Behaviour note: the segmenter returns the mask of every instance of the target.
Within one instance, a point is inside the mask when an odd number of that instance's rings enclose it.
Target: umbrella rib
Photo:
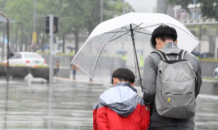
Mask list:
[[[133,31],[138,30],[145,30],[149,32],[150,32],[150,31],[144,28],[138,28]]]
[[[133,31],[135,32],[145,34],[152,35],[150,33],[146,33],[138,31]]]
[[[137,26],[133,28],[133,30],[136,29],[141,25],[142,25],[142,23],[138,25],[135,25]]]
[[[104,33],[106,34],[111,33],[116,33],[129,31],[130,29],[124,27],[120,27],[123,29],[127,29],[123,31],[116,31],[112,32],[114,31]],[[138,29],[136,26],[134,29],[137,28]]]
[[[141,26],[140,25],[144,24],[142,23],[138,25],[134,28],[133,27],[134,32],[137,32],[136,30],[140,30],[143,29],[149,32],[150,33],[152,33],[152,32],[146,29],[145,28],[147,27],[143,28],[137,28]],[[140,33],[146,34],[148,33],[139,32]],[[154,26],[158,25],[157,23],[156,25],[152,25]],[[152,26],[147,26],[150,27]],[[148,34],[150,35],[152,34]]]
[[[102,54],[103,51],[108,42],[106,42],[101,51],[96,62],[95,67],[93,72],[93,76],[91,77],[94,77],[95,72],[97,65],[98,62],[101,54]]]
[[[112,33],[116,33],[129,31],[130,29],[129,28],[121,27],[123,29],[127,29],[123,31],[113,31],[115,32],[111,31],[112,32],[107,32],[104,34]],[[139,30],[137,29],[144,29],[142,28],[136,28],[138,27],[142,24],[142,23],[138,25],[134,28],[133,27],[133,31],[135,29]]]
[[[124,27],[120,27],[127,30],[129,30],[131,29]]]
[[[111,32],[107,32],[104,34],[113,33],[117,33],[122,32],[126,32],[126,29],[125,31],[121,31]],[[128,31],[128,30],[127,29],[127,31]]]
[[[153,33],[145,28],[147,28],[159,25],[163,24],[161,23],[159,24],[157,24],[145,27],[139,28],[137,29],[144,29],[151,33]]]
[[[78,65],[72,61],[70,64],[74,64],[75,65],[86,74],[91,78],[93,77],[89,74],[82,68]]]
[[[114,38],[117,34],[118,33],[123,29],[121,28],[118,32],[111,37],[110,40]]]
[[[136,30],[142,30],[142,29],[147,31],[148,33],[152,34],[152,32],[144,28],[139,28]],[[135,29],[134,31],[136,32]]]
[[[140,23],[142,24],[136,25],[137,26],[133,28],[133,30],[139,27],[139,26],[143,24],[144,23]],[[131,29],[123,27],[122,28],[129,30]]]
[[[107,42],[109,42],[113,41],[121,37],[130,32],[130,29],[123,27],[121,27],[121,31],[123,28],[129,30],[127,32],[120,36],[114,39],[113,38],[118,32],[110,39],[111,40]],[[138,25],[134,28],[134,29],[140,26],[142,23]],[[113,40],[112,41],[112,39],[113,39]]]
[[[158,23],[160,24],[150,25],[152,26],[142,27],[142,29],[143,29],[151,27],[158,25],[164,24],[162,23]]]
[[[92,78],[93,77],[94,77],[95,72],[99,58],[100,58],[100,56],[102,53],[105,47],[109,41],[107,42],[106,42],[101,51],[96,62],[95,67],[93,74]],[[110,42],[111,40],[112,39],[116,36],[119,31],[111,37]],[[121,27],[120,32],[122,29]]]
[[[112,39],[109,41],[107,42],[111,42],[125,35],[131,31],[129,31],[125,33],[124,34],[117,37],[113,39]]]
[[[120,36],[115,38],[116,39],[112,39],[109,41],[107,42],[111,42],[121,37],[130,32],[129,30],[128,32],[127,32]],[[139,31],[135,31],[133,32],[138,32],[139,33],[151,35],[152,34],[146,33],[144,33]]]

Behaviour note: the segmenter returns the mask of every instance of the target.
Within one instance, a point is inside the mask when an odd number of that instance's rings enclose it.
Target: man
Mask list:
[[[131,70],[124,68],[120,68],[116,70],[115,70],[113,74],[112,75],[112,81],[113,87],[109,89],[102,94],[101,94],[99,99],[99,103],[94,106],[93,115],[93,126],[94,130],[147,130],[149,123],[150,112],[149,112],[148,108],[145,107],[143,99],[137,94],[137,90],[132,86],[134,86],[135,76]]]
[[[194,122],[194,118],[186,118],[182,119],[174,118],[175,119],[168,118],[161,116],[158,113],[157,108],[155,102],[156,87],[157,85],[156,83],[158,71],[158,65],[162,59],[162,57],[157,53],[152,53],[146,57],[144,62],[143,77],[144,77],[143,82],[143,93],[144,91],[143,97],[145,104],[145,105],[149,105],[151,106],[151,110],[150,123],[149,130],[193,130],[195,126]],[[170,52],[171,50],[175,50],[180,49],[177,47],[177,33],[175,29],[171,27],[165,25],[161,25],[153,31],[151,39],[151,44],[153,48],[157,50],[161,50],[163,52]],[[196,98],[199,93],[201,84],[202,84],[201,74],[201,70],[199,61],[195,56],[190,53],[186,52],[184,55],[184,59],[185,59],[191,63],[195,72],[197,79],[195,83],[195,91],[195,96]],[[166,56],[168,56],[170,60],[176,60],[177,56],[178,55],[172,54],[170,54]],[[169,103],[170,99],[170,97],[168,101]],[[178,43],[179,44],[184,44],[182,43]]]

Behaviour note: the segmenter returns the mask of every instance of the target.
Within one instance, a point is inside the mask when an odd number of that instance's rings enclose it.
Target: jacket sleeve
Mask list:
[[[147,130],[149,126],[150,122],[150,112],[144,105],[142,106],[141,107],[141,125],[140,130]]]
[[[101,108],[94,109],[93,114],[93,130],[109,130],[108,122],[107,117],[107,108],[105,107],[99,107]]]
[[[151,104],[153,101],[155,96],[156,84],[156,76],[157,78],[155,63],[152,57],[150,57],[150,54],[149,56],[145,58],[144,63],[143,74],[142,91],[144,92],[143,95],[144,103],[147,105],[151,105]]]

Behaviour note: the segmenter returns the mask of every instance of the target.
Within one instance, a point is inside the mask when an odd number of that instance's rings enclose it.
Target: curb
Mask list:
[[[103,83],[99,82],[90,81],[80,80],[71,79],[67,78],[55,77],[54,78],[54,79],[67,81],[76,82],[85,83],[94,84],[103,85]]]

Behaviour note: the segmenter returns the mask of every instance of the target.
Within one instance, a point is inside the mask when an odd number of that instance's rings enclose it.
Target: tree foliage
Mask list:
[[[59,18],[58,29],[58,33],[56,36],[62,37],[63,35],[72,34],[72,32],[75,36],[75,41],[78,45],[78,37],[81,30],[86,30],[90,34],[93,29],[100,23],[100,0],[36,0],[36,12],[37,16],[36,21],[36,30],[39,36],[44,31],[45,27],[45,15],[53,14]],[[18,22],[22,23],[24,32],[25,35],[29,36],[33,31],[33,6],[34,0],[0,0],[0,6],[8,15],[12,19]],[[111,11],[115,14],[108,15],[104,15],[104,20],[111,18],[115,15],[122,15],[122,0],[104,0],[104,11]],[[134,11],[131,6],[126,3],[125,8],[127,12]],[[18,28],[21,25],[17,24]]]
[[[202,15],[207,17],[208,18],[216,18],[214,19],[218,20],[218,0],[210,0],[208,1],[204,0],[200,0],[198,1],[202,4],[201,9]]]
[[[201,7],[200,5],[201,12],[203,17],[210,18],[216,18],[214,19],[218,20],[218,0],[197,0],[196,3],[196,4],[200,3]],[[188,6],[189,4],[193,4],[193,0],[167,0],[168,4],[175,5],[181,5],[182,8],[186,10],[186,11],[190,13],[190,9],[189,11]]]

